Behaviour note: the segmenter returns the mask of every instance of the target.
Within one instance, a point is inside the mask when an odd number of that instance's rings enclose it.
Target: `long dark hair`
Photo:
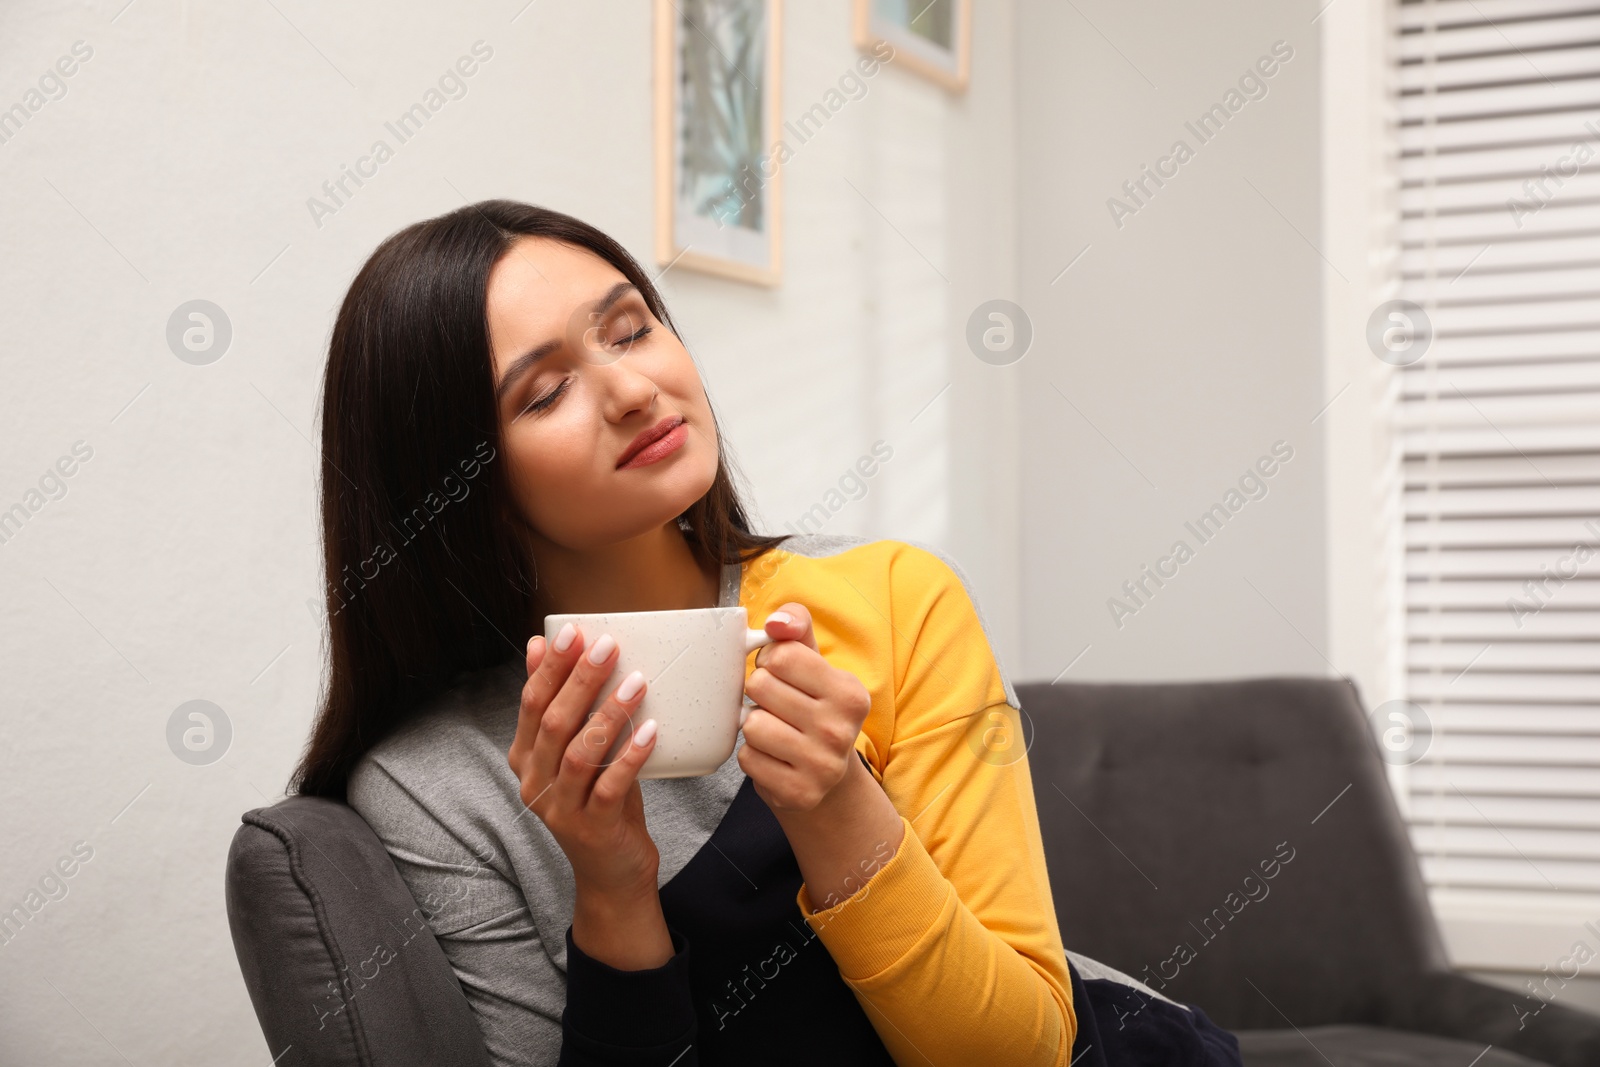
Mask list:
[[[492,266],[524,235],[553,238],[597,254],[635,284],[656,319],[678,333],[652,280],[620,243],[576,218],[545,208],[499,199],[480,202],[410,226],[383,240],[357,274],[344,298],[332,334],[322,396],[321,513],[329,646],[328,673],[310,738],[290,781],[290,792],[343,799],[349,774],[361,756],[461,672],[489,667],[523,654],[539,604],[531,557],[512,520],[507,472],[501,454],[486,312],[487,280]],[[725,457],[720,455],[714,485],[677,519],[687,541],[702,565],[752,560],[784,539],[752,533]]]

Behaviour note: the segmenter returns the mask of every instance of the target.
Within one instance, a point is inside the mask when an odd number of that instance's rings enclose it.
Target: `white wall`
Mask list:
[[[1149,680],[1330,673],[1323,427],[1322,280],[1326,271],[1320,146],[1322,62],[1312,0],[1242,0],[1224,5],[1019,0],[1019,288],[1037,334],[1022,368],[1023,673],[1032,679]],[[1281,439],[1294,453],[1206,544],[1186,528]],[[1248,100],[1204,143],[1188,129],[1280,40],[1294,53],[1265,80],[1266,96]],[[1108,199],[1133,203],[1122,188],[1182,140],[1194,154],[1130,216],[1114,221]],[[1148,579],[1136,602],[1122,589],[1181,541],[1194,553],[1159,587]],[[1113,616],[1113,597],[1137,613]]]
[[[20,934],[0,947],[0,1061],[34,1063],[267,1062],[233,955],[222,904],[222,862],[240,812],[276,798],[307,730],[320,670],[319,630],[305,603],[318,589],[315,478],[316,401],[331,318],[354,270],[385,234],[470,200],[503,195],[561,208],[607,229],[643,259],[652,247],[650,13],[640,1],[336,7],[296,2],[217,6],[116,0],[96,5],[9,4],[0,17],[0,106],[8,105],[79,39],[94,55],[0,152],[0,291],[7,325],[0,407],[0,507],[17,502],[80,439],[93,455],[0,551],[0,665],[7,679],[0,788],[9,817],[0,838],[0,908],[22,902],[77,841],[93,852]],[[765,528],[775,530],[809,509],[879,437],[896,450],[866,495],[831,518],[828,531],[931,540],[952,551],[974,580],[1009,666],[1019,649],[1016,372],[976,362],[960,339],[970,307],[995,295],[1016,299],[1011,4],[985,0],[976,17],[972,91],[960,99],[891,66],[799,151],[786,172],[785,285],[770,292],[673,269],[663,288],[703,372]],[[469,83],[334,216],[315,226],[305,203],[480,38],[495,51]],[[807,108],[855,62],[847,0],[786,4],[785,114]],[[220,304],[235,329],[230,351],[209,367],[179,362],[163,340],[169,313],[194,297]],[[200,768],[175,759],[164,736],[173,710],[195,697],[215,701],[233,724],[227,757]]]
[[[1403,543],[1397,434],[1391,428],[1399,382],[1393,366],[1376,358],[1366,342],[1366,323],[1374,308],[1398,292],[1399,197],[1397,103],[1399,70],[1392,57],[1396,7],[1387,0],[1361,0],[1328,8],[1318,21],[1324,52],[1321,93],[1324,252],[1339,270],[1323,272],[1323,389],[1330,402],[1320,422],[1327,445],[1327,584],[1330,660],[1355,679],[1368,707],[1403,695]],[[1407,768],[1391,765],[1389,772],[1398,787]]]

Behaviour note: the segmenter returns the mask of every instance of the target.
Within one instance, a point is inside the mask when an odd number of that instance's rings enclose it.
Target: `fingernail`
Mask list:
[[[532,655],[536,642],[543,640],[542,635],[534,635],[529,641],[526,650],[526,655]]]
[[[767,617],[767,621],[777,621],[785,623],[791,623],[795,621],[792,615],[786,612],[780,611],[771,613]]]
[[[633,744],[638,747],[644,747],[655,735],[657,728],[657,721],[653,718],[649,718],[641,725],[635,733],[633,740]]]
[[[610,634],[603,634],[588,651],[588,659],[591,664],[597,665],[604,661],[617,644]]]
[[[576,629],[570,621],[564,625],[557,635],[553,642],[554,649],[558,652],[565,652],[571,645],[576,635]]]
[[[644,685],[644,677],[640,671],[635,670],[628,675],[618,687],[615,694],[618,700],[625,701],[630,700],[640,692]]]

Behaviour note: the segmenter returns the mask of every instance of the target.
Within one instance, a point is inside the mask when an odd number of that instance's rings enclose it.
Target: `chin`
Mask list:
[[[706,495],[715,483],[717,469],[714,463],[707,469],[698,473],[684,493],[674,495],[681,498],[674,501],[676,508],[671,514],[675,515],[682,514]]]
[[[687,511],[703,498],[715,483],[716,473],[715,463],[704,469],[693,469],[686,463],[682,469],[661,472],[660,478],[647,494],[648,503],[643,505],[654,513],[648,526],[665,524]],[[635,507],[644,502],[635,497]]]

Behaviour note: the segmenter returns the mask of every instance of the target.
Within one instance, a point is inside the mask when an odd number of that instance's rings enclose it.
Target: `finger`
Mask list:
[[[541,640],[544,650],[537,668],[531,672],[523,688],[515,746],[520,748],[526,760],[532,760],[539,749],[539,740],[544,731],[545,717],[549,707],[569,676],[584,647],[584,634],[576,624],[566,624],[549,643]],[[541,774],[545,773],[542,764],[529,763],[529,770]]]
[[[809,732],[825,711],[821,702],[783,680],[772,675],[764,668],[757,668],[749,677],[746,686],[747,695],[757,704],[801,732]]]
[[[569,655],[582,644],[583,653],[574,655],[568,675],[550,702],[543,716],[534,749],[533,762],[538,771],[549,780],[557,779],[574,737],[583,729],[589,716],[604,683],[614,670],[617,657],[616,641],[604,633],[585,645],[585,636],[579,631],[568,651]],[[581,781],[582,791],[571,788],[581,783],[575,779],[570,783],[557,782],[557,791],[563,793],[567,801],[581,804],[586,796],[588,780]]]
[[[801,730],[764,706],[749,709],[742,729],[746,744],[790,768],[797,770],[807,765],[815,757],[810,753],[815,746],[810,745]]]
[[[633,731],[632,717],[639,707],[645,694],[646,684],[643,673],[636,670],[629,673],[593,713],[588,715],[569,744],[562,763],[558,791],[575,806],[583,806],[589,803],[595,782],[611,761],[610,754],[620,738],[632,737]],[[615,759],[627,754],[625,748]]]
[[[805,606],[796,602],[786,602],[776,611],[768,615],[763,625],[764,631],[777,641],[793,640],[809,646],[814,650],[818,650],[811,614]],[[763,665],[773,646],[769,645],[757,652],[756,665]]]
[[[542,635],[535,635],[528,643],[525,660],[528,678],[523,685],[520,700],[518,721],[510,751],[513,756],[525,750],[531,751],[537,734],[539,721],[548,702],[545,690],[552,694],[559,686],[559,680],[552,686],[547,682],[554,664],[542,675],[539,670],[552,655],[549,644]]]
[[[839,672],[815,649],[795,641],[784,641],[761,649],[767,654],[764,660],[758,656],[752,678],[758,673],[769,674],[814,698],[823,699],[837,688]],[[753,697],[760,703],[767,703],[752,692]]]
[[[768,791],[788,793],[801,784],[803,776],[790,764],[751,744],[747,741],[745,745],[740,746],[738,758],[741,768],[749,777],[759,780]],[[756,709],[751,709],[753,718]]]
[[[628,741],[617,757],[598,776],[591,791],[588,808],[597,815],[616,816],[630,796],[640,768],[656,746],[658,733],[656,720],[649,718],[632,731]]]

